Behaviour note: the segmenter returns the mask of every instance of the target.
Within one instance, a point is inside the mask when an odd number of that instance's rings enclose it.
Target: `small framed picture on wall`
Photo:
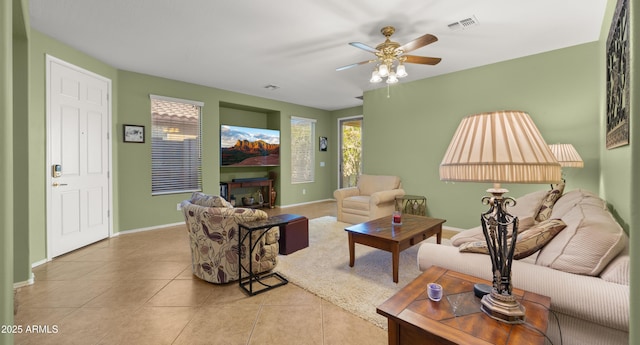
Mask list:
[[[123,127],[123,138],[124,142],[137,143],[144,143],[145,140],[144,135],[144,131],[145,127],[138,125],[129,125],[125,124]]]
[[[322,151],[327,151],[328,145],[327,137],[320,137],[319,140],[319,150]]]

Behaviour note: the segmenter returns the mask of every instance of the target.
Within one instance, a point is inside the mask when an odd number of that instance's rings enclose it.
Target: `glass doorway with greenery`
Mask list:
[[[356,186],[358,179],[362,172],[362,152],[363,116],[352,117],[338,119],[339,130],[340,134],[339,139],[339,188],[353,187]]]

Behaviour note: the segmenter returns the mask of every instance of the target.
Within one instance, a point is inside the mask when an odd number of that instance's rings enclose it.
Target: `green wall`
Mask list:
[[[446,226],[461,228],[469,228],[477,225],[480,214],[484,208],[480,201],[489,185],[476,183],[447,183],[440,181],[438,168],[452,136],[463,117],[480,112],[510,109],[527,111],[548,143],[572,143],[585,161],[584,169],[565,169],[567,189],[584,188],[599,193],[599,164],[600,143],[593,138],[599,138],[600,106],[599,46],[596,42],[408,83],[392,85],[389,99],[386,87],[365,93],[364,103],[365,125],[363,138],[364,172],[370,173],[400,175],[407,193],[427,196],[428,202],[428,214],[448,220]],[[530,191],[548,188],[548,185],[503,185],[510,190],[509,195],[516,197]]]
[[[637,34],[640,20],[640,9],[635,2],[629,0],[630,10],[630,57],[631,61],[630,80],[630,145],[608,150],[604,146],[606,127],[606,76],[606,65],[605,61],[606,42],[615,8],[616,1],[610,0],[607,9],[601,32],[600,47],[601,60],[600,73],[602,79],[600,93],[601,109],[599,140],[602,144],[600,148],[601,162],[600,173],[601,193],[606,200],[614,215],[629,233],[630,239],[630,272],[631,277],[630,288],[631,293],[630,300],[631,308],[630,325],[637,325],[640,319],[640,303],[638,298],[640,289],[640,238],[638,234],[640,222],[640,184],[635,177],[640,176],[640,161],[637,156],[640,151],[640,122],[637,121],[640,95],[640,86],[638,82],[640,75],[640,62],[637,58],[640,47]],[[640,344],[640,330],[636,327],[630,327],[630,344]]]
[[[3,164],[0,168],[0,325],[13,325],[13,300],[12,287],[14,279],[13,274],[13,231],[14,227],[13,204],[13,171],[10,164]],[[0,6],[0,161],[10,163],[13,159],[13,87],[13,40],[12,1],[1,1]],[[11,343],[13,338],[11,334],[0,334],[0,343]]]
[[[222,118],[224,122],[251,126],[277,128],[281,129],[281,163],[277,185],[279,193],[277,204],[282,205],[296,204],[331,198],[332,189],[329,171],[335,170],[335,166],[329,163],[320,168],[320,163],[324,158],[321,153],[316,155],[316,180],[312,183],[291,185],[290,180],[290,166],[285,162],[290,162],[290,116],[296,116],[317,119],[316,136],[329,136],[331,121],[330,113],[322,110],[192,84],[125,71],[119,71],[118,82],[119,99],[118,109],[121,114],[117,124],[118,129],[123,123],[143,125],[150,129],[150,107],[149,94],[194,100],[204,102],[202,121],[203,155],[202,159],[203,189],[205,193],[219,194],[219,181],[233,178],[266,176],[268,169],[254,168],[221,169],[219,165],[219,128]],[[119,153],[117,174],[119,178],[118,188],[120,197],[117,202],[119,208],[118,231],[147,228],[182,222],[184,217],[176,209],[177,203],[189,197],[189,193],[152,196],[150,174],[151,169],[150,146],[149,139],[143,144],[126,144],[119,136],[115,145]],[[301,193],[304,188],[307,194]]]

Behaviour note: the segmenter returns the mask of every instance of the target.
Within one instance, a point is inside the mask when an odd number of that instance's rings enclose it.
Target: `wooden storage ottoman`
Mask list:
[[[287,255],[304,248],[308,247],[309,243],[308,228],[308,219],[303,216],[290,214],[292,215],[281,215],[277,217],[282,217],[288,221],[287,223],[280,226],[279,250],[279,254],[283,255]]]

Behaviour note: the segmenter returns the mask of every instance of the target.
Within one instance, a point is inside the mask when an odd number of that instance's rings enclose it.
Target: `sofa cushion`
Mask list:
[[[588,191],[577,189],[578,190],[573,190],[566,193],[557,201],[553,208],[551,216],[553,218],[561,218],[565,215],[574,207],[579,204],[587,204],[599,207],[606,210],[606,203],[596,195]]]
[[[192,204],[200,206],[211,207],[216,207],[233,208],[233,206],[223,198],[219,196],[212,195],[208,195],[200,192],[194,192],[192,195],[190,200]]]
[[[555,219],[551,219],[537,224],[519,234],[516,240],[516,246],[514,250],[514,259],[519,260],[527,257],[533,254],[539,250],[553,238],[559,232],[567,226],[561,220]],[[475,242],[468,242],[460,245],[459,250],[461,252],[467,252],[488,254],[488,247],[486,241],[477,241]]]
[[[624,249],[628,241],[627,235],[607,210],[595,205],[590,202],[577,204],[561,218],[568,226],[542,249],[536,260],[536,264],[549,267],[566,272],[596,276]]]
[[[541,202],[538,210],[534,217],[537,222],[541,222],[551,218],[552,210],[555,204],[562,195],[564,190],[565,185],[563,181],[563,183],[555,184],[551,190],[546,193]]]
[[[360,196],[355,196],[349,197],[344,199],[342,203],[342,208],[345,209],[355,210],[368,211],[370,204],[369,202],[370,198],[369,196],[364,196],[358,195]]]
[[[478,226],[467,230],[462,231],[451,237],[451,242],[453,246],[459,246],[465,243],[470,242],[484,241],[485,239],[483,231],[482,226]],[[535,224],[533,217],[526,217],[524,218],[519,218],[519,232],[525,231]]]
[[[533,218],[540,207],[543,198],[546,196],[547,192],[546,190],[541,190],[535,192],[529,193],[516,199],[516,204],[513,206],[507,208],[507,212],[511,214],[520,218],[521,222],[525,218]]]
[[[400,178],[397,176],[373,175],[364,175],[364,174],[359,177],[358,183],[358,187],[361,195],[369,196],[376,192],[390,190],[394,189],[398,189],[400,185]]]
[[[623,253],[620,254],[613,260],[607,266],[601,273],[600,276],[603,280],[614,283],[624,285],[629,285],[630,273],[630,258],[628,253]]]

